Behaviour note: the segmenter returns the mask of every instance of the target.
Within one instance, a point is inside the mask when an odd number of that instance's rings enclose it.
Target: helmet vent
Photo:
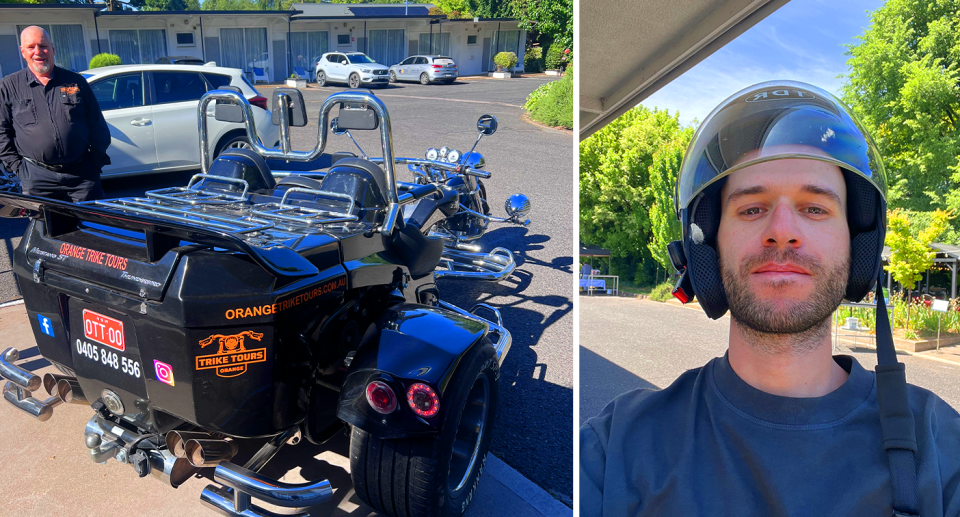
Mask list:
[[[693,272],[692,280],[695,294],[706,315],[712,319],[717,319],[727,312],[727,301],[720,272],[717,252],[710,246],[703,244],[690,243],[692,262],[691,272]]]

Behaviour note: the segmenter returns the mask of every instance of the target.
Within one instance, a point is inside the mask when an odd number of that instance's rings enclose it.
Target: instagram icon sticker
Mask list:
[[[154,359],[156,376],[159,381],[174,387],[174,376],[170,365]]]

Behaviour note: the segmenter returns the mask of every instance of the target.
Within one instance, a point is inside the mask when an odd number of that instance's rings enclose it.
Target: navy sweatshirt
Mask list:
[[[580,517],[651,516],[891,516],[892,500],[888,459],[882,448],[875,374],[862,368],[851,356],[837,356],[833,359],[850,374],[843,385],[825,397],[793,398],[774,396],[753,388],[736,375],[725,356],[684,374],[665,390],[637,390],[618,397],[580,429]],[[908,387],[909,400],[916,420],[918,447],[917,461],[921,517],[960,515],[960,415],[935,394],[912,385]]]

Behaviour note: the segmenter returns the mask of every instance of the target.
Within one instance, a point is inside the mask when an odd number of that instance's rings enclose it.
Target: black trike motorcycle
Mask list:
[[[512,343],[496,309],[481,304],[468,311],[441,301],[434,274],[444,252],[444,240],[430,235],[427,223],[457,212],[458,192],[435,185],[398,182],[395,175],[390,117],[384,104],[368,91],[356,90],[330,95],[320,108],[317,146],[310,152],[290,151],[289,126],[307,124],[300,92],[278,89],[273,101],[275,123],[281,125],[281,149],[266,149],[254,138],[256,152],[233,148],[210,160],[205,117],[200,117],[203,170],[185,186],[147,192],[144,196],[74,204],[0,191],[0,215],[31,218],[14,256],[14,268],[40,353],[63,373],[39,376],[18,366],[18,349],[9,347],[0,358],[4,399],[41,421],[50,419],[57,404],[88,404],[94,410],[84,432],[91,460],[102,463],[111,458],[130,465],[139,476],[154,475],[176,488],[204,467],[214,467],[215,482],[203,489],[201,501],[224,514],[238,516],[272,515],[269,505],[297,509],[300,515],[333,495],[327,480],[288,485],[258,473],[282,446],[305,440],[320,444],[349,425],[351,474],[357,495],[370,506],[389,515],[422,516],[462,515],[474,494],[490,442],[498,403],[499,368]],[[324,153],[332,110],[339,109],[338,128],[379,131],[383,155],[380,166],[365,159]],[[238,93],[218,89],[202,97],[199,114],[215,101],[217,119],[245,121],[249,135],[256,135],[250,104]],[[269,439],[245,465],[232,463],[240,438]],[[324,172],[275,178],[273,170],[298,169]],[[50,398],[33,396],[42,387]]]

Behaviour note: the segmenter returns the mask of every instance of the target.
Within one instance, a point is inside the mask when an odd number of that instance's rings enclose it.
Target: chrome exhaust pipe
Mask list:
[[[186,458],[185,447],[186,442],[193,439],[200,440],[206,440],[212,438],[210,434],[205,432],[185,431],[169,431],[165,437],[165,442],[169,451],[177,458]]]
[[[42,384],[41,378],[31,372],[13,364],[19,359],[19,350],[13,347],[9,347],[0,356],[0,375],[16,385],[26,390],[35,391],[39,389]]]
[[[74,379],[76,378],[67,375],[48,373],[42,377],[42,384],[46,392],[51,396],[57,396],[57,382],[62,379]]]
[[[233,458],[238,452],[238,447],[237,442],[218,439],[190,439],[184,445],[184,451],[186,459],[195,467],[212,467],[217,466],[222,462],[227,462]]]
[[[175,489],[194,476],[200,469],[191,465],[186,458],[178,458],[168,451],[148,451],[151,469],[150,474]]]
[[[85,397],[77,379],[68,377],[58,380],[56,386],[56,394],[64,403],[68,403],[84,405],[88,405],[90,404]]]
[[[298,484],[290,484],[277,481],[229,462],[225,462],[217,466],[213,478],[225,486],[208,485],[201,493],[202,502],[227,515],[235,517],[248,517],[271,516],[276,514],[252,505],[251,498],[255,498],[276,506],[302,509],[303,511],[285,515],[305,516],[310,515],[309,509],[327,501],[332,497],[333,491],[328,480],[323,480]]]

